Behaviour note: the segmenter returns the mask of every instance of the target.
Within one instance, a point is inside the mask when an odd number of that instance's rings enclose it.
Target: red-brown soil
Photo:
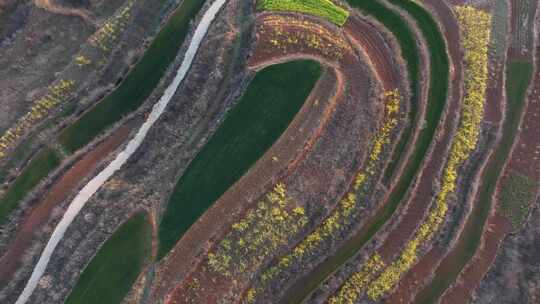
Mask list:
[[[386,89],[390,89],[398,87],[398,76],[400,72],[398,67],[392,62],[393,54],[392,50],[381,35],[379,30],[374,26],[363,20],[356,14],[352,14],[344,26],[344,29],[347,36],[352,38],[352,40],[358,47],[362,49],[369,59],[374,70]]]
[[[61,177],[28,215],[24,220],[20,228],[5,254],[0,259],[0,285],[5,284],[17,270],[25,251],[29,249],[34,239],[35,232],[40,230],[48,221],[53,210],[57,206],[65,200],[76,190],[83,179],[96,170],[99,165],[101,160],[121,145],[129,135],[130,127],[123,125],[104,141],[97,146],[78,161],[68,170]]]
[[[512,230],[512,226],[509,220],[503,216],[496,214],[492,214],[487,220],[481,246],[467,265],[464,270],[460,273],[458,281],[449,289],[445,292],[441,300],[441,304],[468,303],[473,292],[477,287],[496,257],[497,251],[505,235]]]
[[[413,303],[414,295],[427,279],[433,275],[433,267],[444,255],[444,251],[440,248],[434,247],[415,265],[411,269],[400,281],[397,287],[385,302],[389,304],[408,303]]]

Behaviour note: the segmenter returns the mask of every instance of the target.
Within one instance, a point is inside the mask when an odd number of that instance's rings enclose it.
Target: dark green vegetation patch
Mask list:
[[[303,60],[270,66],[257,73],[238,103],[228,114],[220,127],[190,164],[174,189],[159,228],[160,247],[158,257],[165,256],[192,224],[267,151],[285,130],[305,101],[321,74],[321,66],[316,62],[309,60]]]
[[[77,283],[65,303],[70,304],[119,304],[130,290],[149,257],[151,251],[152,229],[147,214],[143,213],[138,213],[131,218],[122,225],[114,233],[104,244],[95,256],[84,270]]]
[[[20,201],[43,179],[55,168],[60,165],[60,157],[56,154],[54,150],[47,148],[48,149],[41,150],[29,163],[21,175],[17,177],[9,189],[0,200],[0,224],[4,223],[11,211],[15,209]]]
[[[536,189],[537,185],[535,181],[525,176],[523,176],[517,173],[511,173],[503,181],[500,193],[499,200],[501,205],[501,209],[504,215],[511,220],[513,228],[516,230],[520,228],[524,222],[528,214],[530,204],[534,201],[536,194]]]

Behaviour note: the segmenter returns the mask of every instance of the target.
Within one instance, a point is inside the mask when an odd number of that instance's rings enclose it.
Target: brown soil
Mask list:
[[[126,125],[121,127],[109,137],[72,166],[59,180],[36,206],[23,221],[18,232],[5,253],[0,259],[0,267],[2,271],[0,274],[0,285],[4,285],[11,277],[18,268],[22,260],[24,253],[32,244],[35,232],[40,230],[48,221],[53,210],[57,206],[65,200],[76,190],[83,179],[96,170],[100,163],[100,161],[117,148],[125,141],[130,132],[130,128]]]
[[[484,233],[481,247],[477,251],[474,257],[460,274],[458,281],[449,289],[445,292],[441,300],[441,304],[468,303],[473,292],[478,286],[492,264],[496,257],[497,251],[504,237],[508,233],[512,230],[512,226],[509,220],[502,216],[497,214],[493,214],[487,220]]]
[[[431,277],[433,273],[433,268],[444,255],[443,249],[435,247],[427,253],[400,281],[397,287],[385,302],[389,304],[408,303],[412,303],[415,295],[419,288],[423,285],[427,278]]]
[[[486,101],[485,112],[484,117],[486,122],[497,123],[501,122],[502,116],[502,109],[503,83],[504,75],[503,70],[504,66],[502,62],[494,58],[490,58],[490,77],[488,82],[488,86],[486,92]]]
[[[393,54],[392,50],[381,35],[379,30],[364,20],[362,20],[357,14],[352,14],[344,26],[345,33],[353,40],[357,47],[363,50],[371,62],[372,68],[378,76],[383,85],[386,89],[392,89],[398,87],[398,82],[399,68],[392,62]]]
[[[257,16],[256,31],[256,40],[257,50],[251,56],[248,63],[248,67],[252,69],[258,69],[261,65],[276,62],[285,61],[295,57],[314,58],[323,62],[327,65],[335,67],[339,66],[342,58],[347,55],[351,54],[352,50],[345,38],[342,32],[318,22],[308,16],[296,15],[288,13],[262,13]],[[314,39],[315,34],[319,43],[317,47],[305,41],[309,39]]]

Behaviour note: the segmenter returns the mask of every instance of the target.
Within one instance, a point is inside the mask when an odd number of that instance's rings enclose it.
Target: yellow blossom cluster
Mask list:
[[[85,66],[90,64],[91,62],[91,60],[85,56],[83,55],[79,55],[75,57],[75,64],[79,66]]]
[[[304,209],[296,204],[287,194],[285,187],[282,183],[278,183],[271,192],[267,193],[264,199],[260,201],[255,209],[249,210],[241,220],[233,224],[231,230],[224,239],[220,242],[215,251],[208,254],[208,263],[211,269],[227,277],[232,276],[237,277],[243,275],[249,275],[253,269],[257,269],[264,261],[268,257],[277,249],[288,242],[290,237],[298,232],[307,222]]]
[[[375,254],[364,264],[361,271],[355,273],[349,278],[347,280],[340,289],[337,294],[329,298],[328,303],[331,304],[354,304],[362,294],[369,283],[379,271],[386,267],[379,254]]]
[[[28,113],[18,120],[16,124],[5,132],[0,139],[0,159],[2,159],[6,154],[11,145],[17,141],[24,133],[27,130],[48,114],[50,109],[54,107],[58,104],[65,101],[69,96],[75,83],[73,80],[67,80],[61,79],[55,84],[49,87],[47,93],[42,97],[36,101]]]
[[[125,29],[133,7],[135,1],[130,0],[121,10],[106,22],[105,22],[103,26],[90,37],[90,43],[94,46],[100,49],[105,52],[109,52],[111,48],[121,32]]]
[[[448,210],[447,201],[449,195],[455,191],[458,169],[469,156],[476,146],[480,131],[480,126],[484,113],[485,90],[487,85],[488,45],[490,37],[491,16],[487,13],[470,6],[456,6],[455,10],[460,27],[461,41],[465,51],[464,57],[465,69],[465,87],[466,93],[464,97],[459,128],[453,140],[449,156],[442,177],[440,190],[436,197],[434,206],[412,240],[407,244],[397,260],[388,267],[368,288],[368,295],[372,300],[377,300],[396,285],[403,274],[411,268],[418,259],[418,251],[424,242],[429,241],[442,223]]]
[[[389,143],[389,137],[391,132],[397,125],[401,98],[398,90],[396,89],[384,92],[385,110],[383,124],[376,134],[370,153],[365,170],[357,174],[352,191],[348,192],[331,214],[311,233],[304,239],[288,254],[280,258],[278,264],[270,267],[264,271],[261,277],[261,281],[262,285],[266,285],[279,273],[284,270],[294,262],[299,261],[310,253],[325,240],[327,240],[336,234],[339,228],[348,223],[353,213],[358,207],[358,201],[356,193],[367,179],[375,173],[375,168],[381,156],[383,145]],[[264,289],[260,286],[250,291],[254,295]]]
[[[289,54],[293,50],[299,51],[300,50],[306,51],[310,49],[317,50],[327,57],[338,59],[342,58],[344,50],[351,51],[351,48],[342,35],[336,35],[327,28],[320,24],[308,20],[304,20],[288,16],[274,15],[262,17],[261,26],[258,30],[259,34],[270,42],[276,48],[277,48],[285,54]]]

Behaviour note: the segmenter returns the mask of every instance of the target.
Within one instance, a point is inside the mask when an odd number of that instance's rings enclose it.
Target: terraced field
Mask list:
[[[54,16],[86,24],[80,35],[88,40],[72,50],[61,71],[38,74],[51,76],[26,96],[24,109],[0,103],[11,115],[0,137],[0,303],[330,303],[536,303],[539,299],[538,251],[540,230],[537,226],[540,144],[536,135],[540,73],[538,69],[540,16],[537,1],[407,0],[194,0],[176,1],[116,0],[109,2],[50,1],[21,4],[0,1],[0,16],[10,16],[0,37],[0,53],[12,58],[22,42],[64,33],[55,29]],[[41,29],[30,21],[16,22],[26,13],[53,27]],[[27,72],[23,58],[18,68]]]

